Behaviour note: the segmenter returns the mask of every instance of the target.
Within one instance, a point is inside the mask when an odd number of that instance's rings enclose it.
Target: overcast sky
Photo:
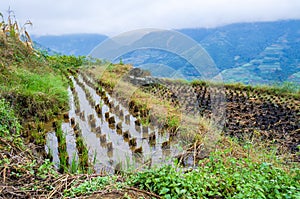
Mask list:
[[[156,28],[171,29],[201,27],[213,27],[236,22],[271,21],[282,19],[300,19],[300,0],[25,0],[0,0],[0,11],[7,18],[7,11],[9,7],[13,10],[19,22],[24,24],[27,19],[31,20],[33,24],[33,28],[27,28],[31,34],[57,34],[80,33],[100,33],[112,36],[128,31],[143,28]]]

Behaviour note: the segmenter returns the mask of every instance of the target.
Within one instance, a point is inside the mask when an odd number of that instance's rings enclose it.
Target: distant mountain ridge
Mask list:
[[[177,30],[198,42],[208,53],[214,61],[221,74],[226,82],[242,82],[248,84],[257,84],[289,81],[300,83],[300,20],[283,20],[285,21],[266,22],[244,23],[233,24],[214,28],[201,28],[183,29]],[[122,56],[123,63],[130,63],[137,67],[144,68],[151,71],[155,75],[159,76],[161,66],[169,66],[161,70],[170,71],[176,78],[195,79],[199,78],[199,75],[186,60],[181,59],[174,54],[157,49],[143,49],[130,52]],[[42,45],[61,53],[71,55],[88,55],[94,47],[107,38],[106,36],[94,34],[78,34],[74,35],[52,36],[33,37],[33,39]],[[176,74],[176,71],[180,65],[186,65],[185,69]]]
[[[89,52],[96,46],[104,40],[108,38],[107,36],[100,34],[68,34],[64,35],[56,35],[58,36],[53,35],[39,36],[34,35],[32,36],[32,40],[43,46],[47,48],[49,48],[55,52],[56,52],[67,55],[77,55],[75,56],[84,55],[88,55]]]
[[[234,24],[222,27],[211,29],[183,29],[179,31],[190,36],[201,44],[211,56],[220,70],[223,77],[226,82],[240,82],[253,84],[270,83],[277,81],[289,81],[300,82],[299,75],[297,74],[300,70],[300,20],[287,20],[287,21],[247,23]]]

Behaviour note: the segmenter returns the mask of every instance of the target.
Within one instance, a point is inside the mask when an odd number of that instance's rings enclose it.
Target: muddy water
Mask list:
[[[76,148],[76,140],[72,126],[70,125],[68,121],[67,121],[63,123],[62,124],[62,129],[65,134],[66,138],[67,146],[67,150],[69,157],[69,164],[71,165],[73,159],[77,161],[78,161],[77,149]],[[58,151],[58,140],[54,131],[48,132],[48,133],[46,138],[47,142],[45,147],[46,153],[51,153],[53,157],[53,162],[56,168],[59,168],[59,163],[60,163]],[[69,104],[70,108],[69,115],[74,115],[75,113],[74,97],[70,88],[68,88]]]
[[[170,140],[168,133],[163,134],[159,133],[160,129],[156,127],[137,126],[134,122],[138,119],[131,115],[127,109],[117,100],[106,94],[109,100],[110,104],[114,104],[109,108],[95,90],[86,83],[80,74],[77,79],[72,78],[75,89],[73,93],[69,88],[70,109],[69,114],[69,118],[75,118],[76,123],[78,123],[89,152],[89,159],[94,165],[96,171],[99,172],[104,170],[107,172],[113,172],[116,166],[125,169],[131,169],[138,168],[145,164],[152,166],[160,164],[171,163],[171,158],[181,152],[179,145],[172,140],[170,147],[162,149],[162,143]],[[69,122],[62,124],[62,128],[66,135],[67,143],[67,150],[70,164],[73,158],[78,159],[74,131]],[[55,144],[55,133],[48,133],[48,146],[55,156],[54,160],[57,162],[57,144],[57,138]],[[101,114],[97,114],[95,107],[88,98],[85,91],[91,95],[92,101],[101,106]],[[76,111],[74,100],[74,95],[78,95],[80,110]],[[110,124],[106,116],[115,120],[115,124]],[[149,135],[155,135],[155,140],[150,142]],[[142,147],[142,153],[136,153],[140,147]],[[132,140],[136,140],[136,144],[131,145]],[[127,136],[129,131],[129,139]],[[117,124],[122,125],[118,127]]]

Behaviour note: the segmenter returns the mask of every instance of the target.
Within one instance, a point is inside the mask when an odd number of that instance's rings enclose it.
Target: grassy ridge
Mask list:
[[[17,37],[0,35],[0,55],[2,59],[0,61],[0,96],[7,99],[15,109],[18,116],[25,120],[36,120],[35,116],[40,120],[49,120],[63,110],[67,108],[68,97],[66,89],[67,85],[62,75],[60,70],[53,67],[53,63],[48,61],[47,56],[35,51],[18,39]]]
[[[58,76],[51,72],[42,74],[32,72],[23,68],[17,68],[9,71],[9,76],[7,76],[0,78],[1,88],[1,95],[9,101],[10,101],[17,111],[17,114],[21,117],[28,120],[34,120],[36,117],[43,121],[48,121],[60,112],[67,107],[67,103],[68,97],[66,89],[66,85],[62,78]]]

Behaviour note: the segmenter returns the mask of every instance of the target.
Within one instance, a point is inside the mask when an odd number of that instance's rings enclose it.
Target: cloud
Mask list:
[[[183,1],[173,0],[154,0],[150,1],[146,0],[126,0],[122,1],[116,0],[66,0],[62,1],[58,0],[31,0],[27,1],[19,0],[7,0],[1,3],[0,13],[1,11],[4,15],[9,6],[14,10],[17,17],[21,24],[30,19],[35,26],[29,31],[36,34],[55,34],[78,33],[102,33],[112,35],[131,30],[142,28],[162,28],[171,29],[193,27],[212,27],[237,22],[266,21],[271,21],[281,19],[300,19],[300,1],[298,0],[231,0],[187,0]]]

